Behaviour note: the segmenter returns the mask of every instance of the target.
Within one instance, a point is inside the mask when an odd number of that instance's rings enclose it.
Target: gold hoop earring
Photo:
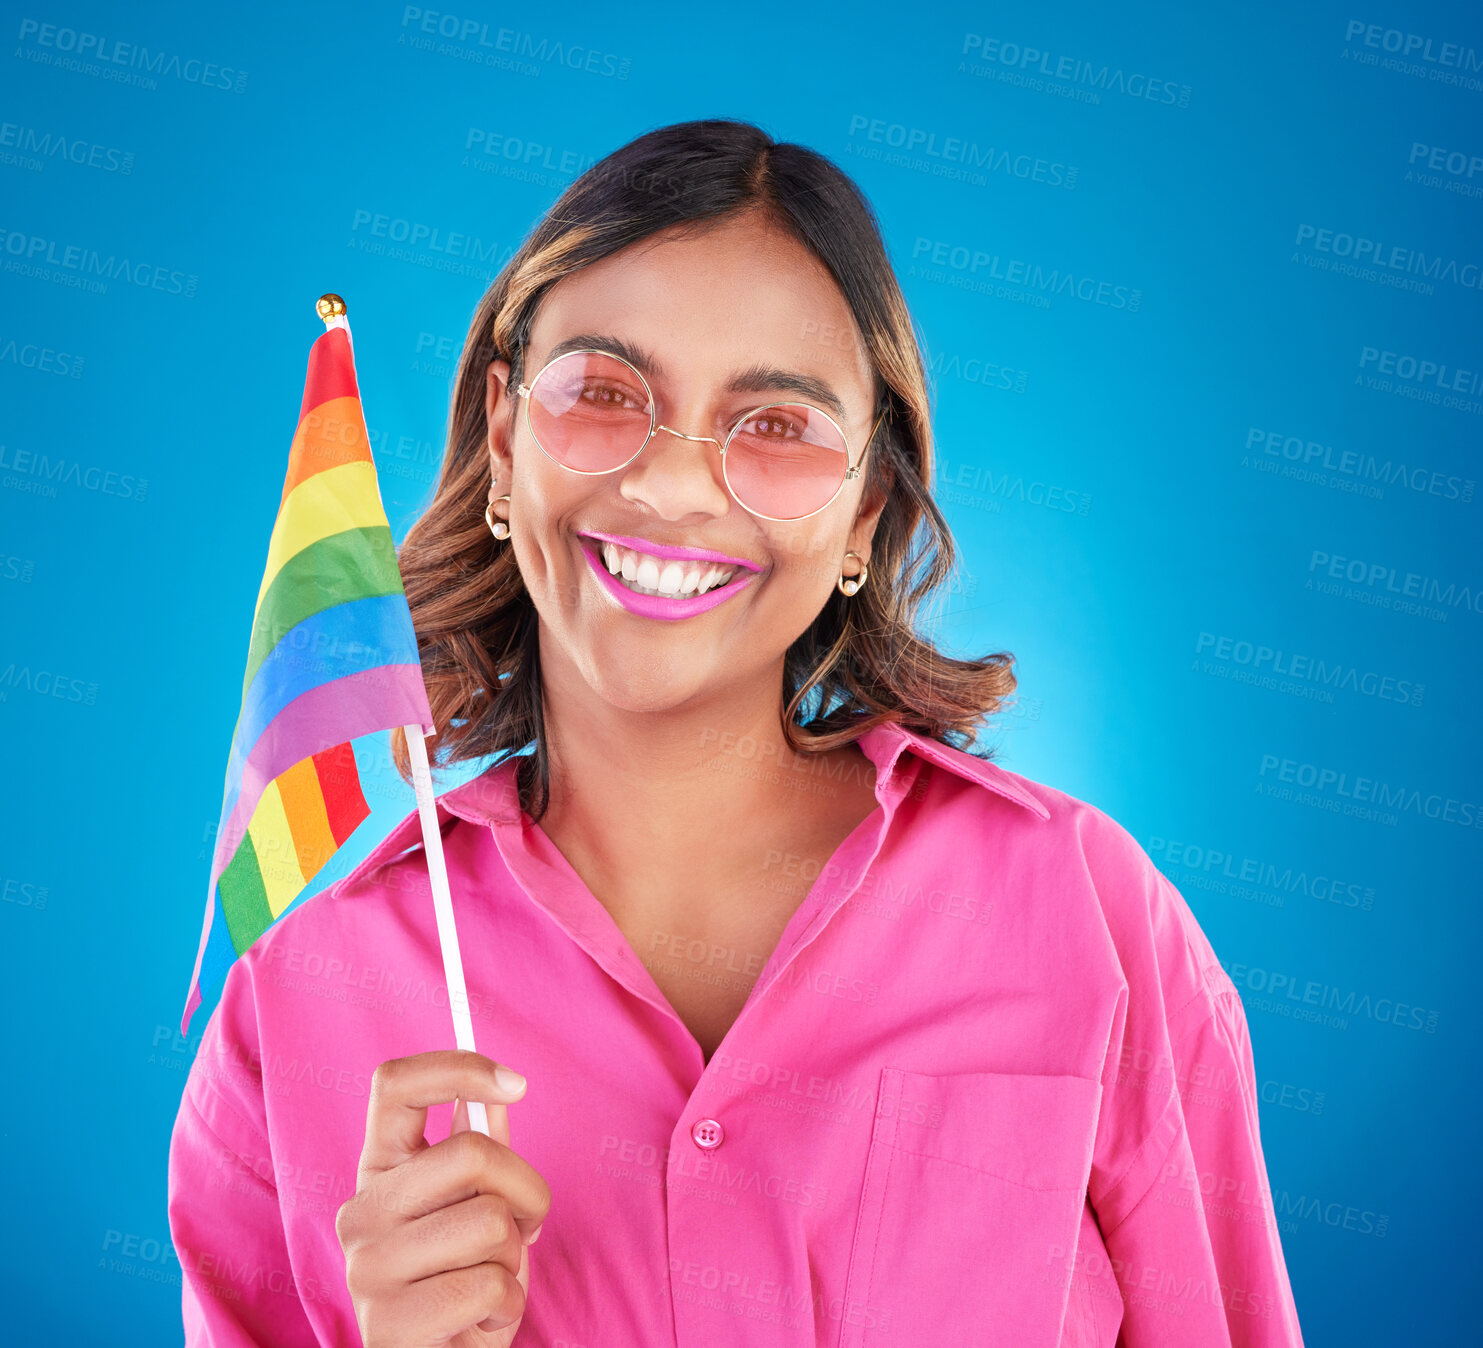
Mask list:
[[[835,587],[846,596],[854,596],[865,583],[868,573],[868,568],[859,554],[852,551],[847,551],[844,557],[854,556],[861,561],[861,569],[856,576],[847,577],[841,572]]]
[[[498,520],[493,517],[493,507],[498,501],[510,501],[510,495],[503,495],[492,500],[486,508],[484,517],[494,537],[499,540],[509,539],[510,533],[510,524],[504,520]]]

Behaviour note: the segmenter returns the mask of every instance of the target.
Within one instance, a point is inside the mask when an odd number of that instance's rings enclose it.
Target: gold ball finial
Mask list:
[[[321,320],[327,322],[332,318],[345,316],[347,312],[346,303],[342,297],[332,292],[321,296],[316,303],[316,311]]]

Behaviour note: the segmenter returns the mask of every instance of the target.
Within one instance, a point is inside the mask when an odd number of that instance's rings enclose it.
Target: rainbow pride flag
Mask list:
[[[372,458],[358,390],[348,323],[340,313],[311,347],[303,401],[253,619],[239,716],[232,740],[209,882],[204,924],[181,1026],[183,1036],[205,989],[218,989],[233,964],[290,906],[368,814],[350,740],[401,725],[434,730],[411,617]]]

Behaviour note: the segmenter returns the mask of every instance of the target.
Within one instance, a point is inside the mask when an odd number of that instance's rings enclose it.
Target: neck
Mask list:
[[[600,884],[615,893],[647,889],[679,900],[679,890],[726,872],[768,865],[768,851],[798,833],[798,825],[848,795],[852,801],[873,792],[874,767],[855,744],[820,757],[794,752],[786,742],[780,721],[782,662],[766,677],[697,704],[650,711],[617,708],[596,696],[575,670],[544,670],[543,701],[550,766],[550,805],[541,826],[601,897]]]

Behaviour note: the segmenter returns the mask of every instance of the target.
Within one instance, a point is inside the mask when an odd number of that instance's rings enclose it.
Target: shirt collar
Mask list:
[[[1043,802],[1029,790],[1024,779],[981,757],[953,747],[894,722],[884,722],[865,732],[858,741],[862,751],[876,767],[878,782],[889,782],[897,771],[901,755],[906,751],[978,785],[1046,820],[1051,814]],[[436,803],[441,828],[453,817],[479,824],[519,821],[519,810],[515,779],[519,757],[508,758],[464,783],[438,796]],[[413,809],[335,889],[343,889],[409,849],[422,846],[419,814]]]
[[[897,770],[896,765],[902,753],[908,750],[916,756],[978,784],[1003,798],[1023,807],[1043,820],[1051,817],[1048,808],[1028,787],[1024,779],[983,758],[956,748],[905,727],[898,722],[886,722],[872,728],[859,738],[860,747],[875,765],[880,778],[887,779]]]

